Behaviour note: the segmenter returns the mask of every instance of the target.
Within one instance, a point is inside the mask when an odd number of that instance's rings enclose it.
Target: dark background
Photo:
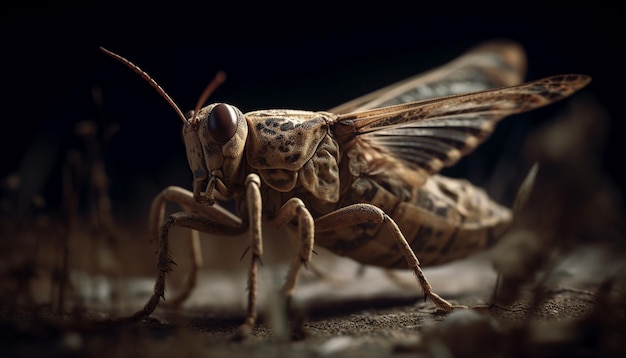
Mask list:
[[[174,98],[183,111],[193,108],[200,93],[217,70],[224,70],[229,77],[209,101],[224,101],[238,106],[243,111],[266,108],[327,109],[365,93],[452,60],[466,49],[488,39],[506,38],[517,41],[528,51],[528,80],[561,73],[588,73],[594,80],[585,90],[610,112],[611,122],[602,163],[619,188],[624,183],[622,148],[624,128],[621,111],[624,89],[624,25],[616,10],[597,5],[557,14],[517,14],[511,9],[502,14],[457,16],[409,15],[409,8],[372,11],[364,16],[353,13],[339,14],[324,8],[293,8],[287,14],[248,8],[176,9],[151,7],[138,10],[122,6],[81,8],[77,6],[10,10],[3,14],[5,115],[0,139],[2,158],[1,177],[19,172],[22,185],[20,210],[24,210],[32,195],[43,193],[51,209],[59,206],[60,169],[69,149],[84,147],[73,131],[77,121],[95,119],[101,130],[114,123],[120,128],[103,149],[115,214],[124,218],[144,217],[151,197],[168,185],[175,184],[189,188],[191,179],[179,133],[182,124],[168,104],[141,78],[97,49],[102,45],[124,56],[143,68]],[[500,124],[492,140],[475,154],[487,158],[474,172],[465,160],[452,175],[468,175],[479,184],[490,176],[489,164],[504,150],[515,151],[535,124],[551,119],[566,107],[565,102],[538,111],[530,117],[512,117]],[[102,106],[95,105],[91,91],[96,87],[102,95]]]

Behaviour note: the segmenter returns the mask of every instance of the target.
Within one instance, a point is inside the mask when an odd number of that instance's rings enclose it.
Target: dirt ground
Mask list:
[[[583,246],[561,259],[544,281],[540,291],[533,285],[525,286],[516,300],[508,305],[488,305],[497,278],[487,253],[444,266],[425,269],[426,274],[436,291],[455,304],[468,305],[474,309],[458,309],[447,315],[437,314],[431,302],[425,302],[417,285],[404,286],[411,278],[410,273],[398,271],[392,280],[384,271],[370,267],[364,267],[321,251],[315,261],[328,278],[322,279],[308,271],[303,274],[294,301],[295,313],[290,322],[302,336],[294,339],[280,299],[276,292],[285,268],[281,263],[264,265],[260,277],[260,319],[251,337],[244,340],[234,339],[245,314],[245,276],[243,272],[206,269],[200,273],[198,286],[181,308],[169,308],[162,305],[149,318],[137,323],[107,324],[109,318],[122,316],[140,308],[151,293],[153,280],[147,276],[108,278],[73,273],[72,283],[80,289],[81,303],[73,303],[74,313],[59,315],[50,313],[48,308],[3,310],[0,340],[5,357],[47,356],[52,357],[78,356],[151,357],[171,356],[244,357],[397,357],[412,356],[435,357],[547,357],[566,355],[573,357],[616,357],[626,352],[626,327],[623,279],[620,275],[623,256],[616,256],[601,246]],[[184,275],[185,265],[177,271]],[[175,296],[175,287],[168,293]],[[177,280],[173,274],[172,287]]]

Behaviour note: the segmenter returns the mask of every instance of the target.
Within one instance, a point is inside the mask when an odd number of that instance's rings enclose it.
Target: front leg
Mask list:
[[[150,315],[156,308],[161,298],[164,298],[166,274],[171,271],[172,260],[169,255],[168,233],[172,226],[176,226],[188,228],[195,232],[199,231],[219,235],[238,235],[244,233],[247,228],[240,219],[218,205],[210,206],[202,205],[194,201],[192,193],[182,188],[173,186],[165,189],[154,199],[150,212],[151,234],[158,240],[157,261],[157,268],[158,272],[153,294],[142,310],[138,311],[130,317],[122,319],[122,321],[138,321]],[[166,202],[175,202],[185,209],[193,212],[178,212],[171,215],[165,220],[163,220]],[[198,245],[193,245],[192,254],[197,258],[200,254]]]
[[[454,306],[438,295],[433,291],[421,268],[418,259],[399,228],[393,219],[386,214],[383,210],[373,205],[363,203],[348,206],[337,210],[319,218],[315,221],[316,232],[322,232],[333,231],[338,229],[366,223],[384,223],[393,236],[407,263],[414,273],[425,295],[439,308],[445,312],[449,312],[453,310]]]
[[[258,175],[254,174],[249,174],[246,179],[246,200],[248,212],[250,231],[251,244],[250,248],[251,254],[251,260],[248,277],[248,306],[246,319],[240,327],[236,337],[238,339],[243,339],[250,335],[257,318],[257,291],[258,269],[263,249],[262,244],[262,200],[260,190],[261,181]]]
[[[151,240],[158,240],[160,231],[163,224],[166,204],[169,202],[176,203],[186,212],[196,212],[217,222],[225,224],[232,227],[242,227],[242,220],[217,204],[211,206],[199,203],[190,191],[176,186],[170,186],[165,189],[156,196],[153,201],[150,209],[149,220],[149,228]],[[178,306],[188,298],[196,284],[199,271],[202,266],[201,244],[198,230],[189,230],[189,238],[191,266],[185,285],[179,292],[177,296],[171,298],[165,303],[169,306],[175,307]]]

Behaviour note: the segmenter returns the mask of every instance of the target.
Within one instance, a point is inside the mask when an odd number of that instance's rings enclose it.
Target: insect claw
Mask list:
[[[256,255],[254,255],[254,261],[255,261],[261,266],[263,266],[263,263],[260,256]]]

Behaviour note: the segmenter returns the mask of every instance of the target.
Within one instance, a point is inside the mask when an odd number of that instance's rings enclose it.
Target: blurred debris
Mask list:
[[[499,322],[489,315],[473,309],[454,310],[440,322],[431,322],[425,325],[421,333],[408,339],[398,341],[393,348],[394,352],[419,352],[434,357],[444,357],[465,358],[478,357],[482,358],[501,357],[504,349],[504,331],[500,326]]]
[[[502,332],[497,321],[493,317],[471,310],[460,310],[453,312],[445,318],[436,329],[436,336],[450,352],[451,356],[459,358],[466,357],[481,357],[488,358],[500,356],[502,348]]]
[[[75,127],[75,132],[77,136],[83,139],[85,147],[85,159],[82,179],[88,184],[89,190],[85,195],[90,199],[92,224],[95,231],[101,233],[110,244],[114,244],[117,239],[121,234],[118,227],[115,223],[112,212],[112,206],[109,194],[109,179],[107,175],[103,156],[107,145],[115,133],[119,132],[119,126],[115,123],[108,123],[104,115],[103,104],[103,97],[100,88],[92,88],[92,97],[95,104],[98,109],[99,117],[97,120],[85,120],[77,123]]]
[[[525,193],[523,206],[518,203],[516,219],[511,229],[491,253],[493,264],[501,277],[497,303],[510,304],[517,296],[522,284],[534,281],[536,273],[554,266],[571,249],[584,242],[618,242],[623,238],[620,234],[623,216],[620,203],[617,199],[620,195],[604,174],[600,164],[601,144],[608,125],[606,113],[590,98],[572,101],[569,111],[556,120],[530,136],[524,149],[526,161],[539,164],[530,193]]]
[[[35,305],[48,304],[57,315],[67,313],[69,293],[74,305],[80,305],[82,300],[70,284],[70,255],[75,254],[74,260],[91,264],[90,272],[96,277],[101,273],[111,275],[120,267],[113,246],[124,234],[114,222],[111,202],[108,191],[109,182],[106,172],[103,155],[107,143],[118,128],[116,124],[108,124],[102,110],[102,96],[98,89],[94,89],[92,95],[100,117],[96,120],[85,120],[76,124],[75,134],[83,140],[83,147],[67,150],[61,171],[61,212],[56,212],[56,208],[48,208],[44,197],[39,194],[50,177],[49,171],[56,159],[58,143],[54,135],[41,135],[37,137],[24,157],[17,171],[4,179],[1,186],[0,205],[1,234],[0,249],[3,254],[0,270],[2,294],[0,304],[6,307],[19,307],[28,309]],[[92,248],[89,252],[70,252],[70,245],[86,238],[92,238],[92,245],[79,245]],[[84,231],[83,211],[92,214],[87,236]],[[49,215],[59,216],[60,221],[53,221]]]
[[[0,190],[0,200],[1,204],[0,217],[0,275],[0,311],[16,309],[23,307],[31,308],[35,307],[37,300],[31,289],[31,284],[39,278],[37,258],[41,232],[48,232],[52,227],[49,216],[45,213],[46,207],[46,200],[39,196],[32,197],[30,206],[21,216],[18,212],[21,198],[22,182],[18,174],[14,173],[4,178]]]
[[[506,355],[531,356],[575,355],[584,350],[605,356],[612,356],[618,346],[623,350],[623,342],[616,345],[615,336],[624,333],[624,274],[617,275],[624,270],[624,215],[619,193],[603,170],[600,159],[609,121],[606,112],[592,99],[579,96],[578,100],[572,100],[569,111],[530,136],[524,148],[524,155],[528,163],[539,163],[535,178],[523,184],[523,197],[518,202],[516,218],[510,230],[490,254],[492,262],[499,275],[499,285],[494,293],[494,303],[507,306],[527,302],[523,312],[525,319],[522,324],[509,331]],[[588,296],[596,308],[595,313],[584,314],[582,319],[537,324],[536,317],[551,313],[559,315],[558,311],[546,309],[556,293],[555,289],[568,279],[566,267],[576,267],[585,279],[570,279],[569,282],[596,282]],[[622,286],[619,290],[612,291],[613,285]],[[593,250],[599,250],[600,254],[593,256]],[[588,260],[590,255],[601,259]],[[581,256],[579,252],[587,250],[586,254]],[[577,290],[572,287],[564,290]]]
[[[17,200],[15,210],[15,215],[20,218],[28,217],[28,212],[32,204],[32,198],[40,194],[53,174],[53,169],[59,152],[60,140],[57,133],[41,131],[36,134],[23,157],[17,170],[17,175],[19,179],[19,190],[17,190]]]
[[[75,235],[79,229],[79,221],[83,217],[77,212],[85,201],[88,207],[87,211],[91,216],[88,236],[92,241],[91,262],[93,266],[91,270],[96,274],[101,272],[109,276],[115,276],[119,266],[114,253],[114,247],[122,234],[113,219],[111,202],[108,191],[109,183],[103,159],[103,153],[107,143],[113,133],[117,132],[117,124],[107,124],[103,115],[102,102],[102,95],[98,89],[92,89],[92,98],[100,114],[99,123],[105,128],[100,130],[97,122],[93,120],[84,120],[77,123],[74,129],[76,136],[82,139],[84,146],[83,150],[71,149],[67,152],[62,171],[62,212],[63,233],[60,239],[60,262],[52,271],[53,281],[57,284],[52,286],[56,311],[61,314],[66,308],[66,293],[68,289],[70,274],[69,270],[70,252],[70,236]],[[80,290],[73,289],[75,296]]]
[[[360,344],[359,340],[353,337],[345,336],[338,336],[329,339],[320,345],[316,350],[317,355],[321,357],[334,356],[340,354],[344,354],[349,350]]]

